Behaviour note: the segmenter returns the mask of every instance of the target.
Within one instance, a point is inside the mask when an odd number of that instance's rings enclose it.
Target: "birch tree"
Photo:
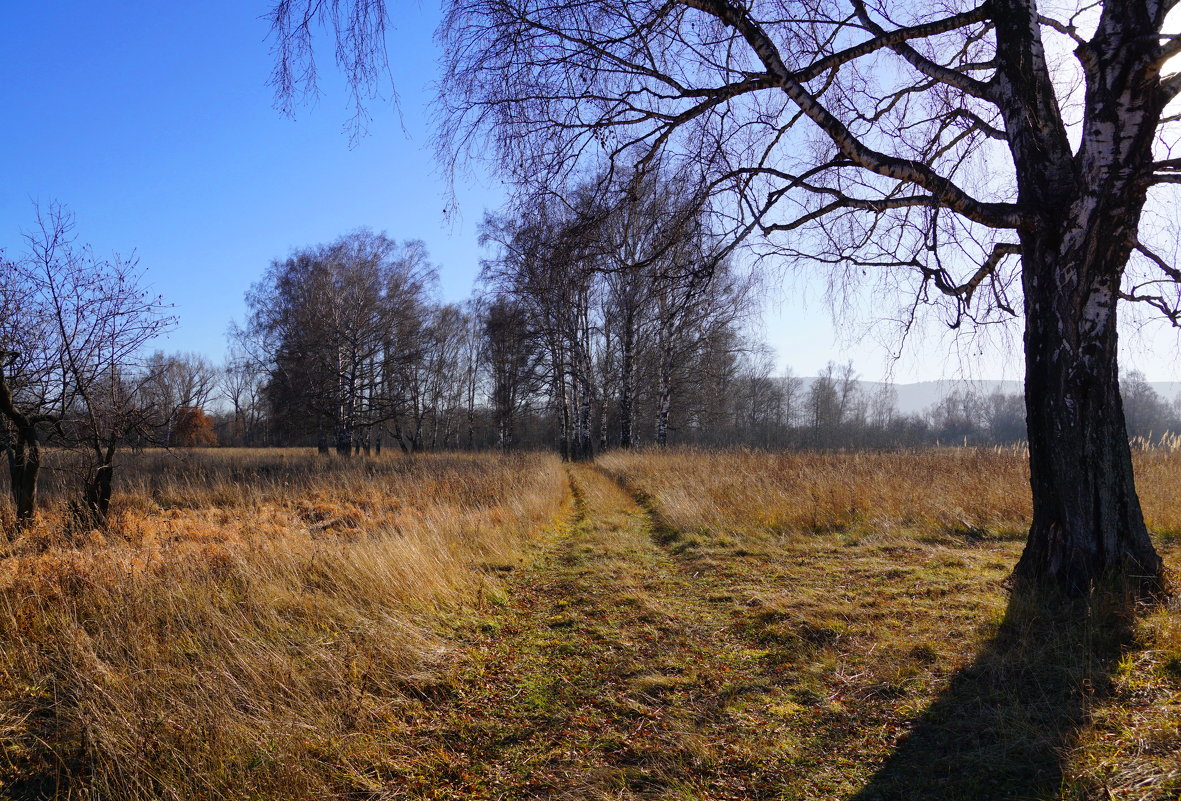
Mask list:
[[[517,188],[558,187],[593,164],[674,164],[718,200],[733,242],[753,240],[773,254],[824,264],[838,293],[865,274],[911,290],[911,308],[939,304],[951,325],[1017,316],[1025,323],[1025,397],[1034,511],[1027,544],[1014,578],[1080,595],[1110,574],[1130,578],[1148,591],[1162,584],[1162,564],[1147,533],[1135,487],[1118,382],[1116,317],[1123,303],[1141,303],[1179,323],[1181,272],[1141,223],[1147,205],[1181,180],[1181,159],[1172,154],[1179,115],[1166,110],[1181,88],[1169,61],[1181,51],[1181,36],[1165,31],[1172,0],[1114,0],[1040,7],[1036,0],[953,0],[935,5],[874,0],[555,0],[449,0],[441,33],[445,63],[440,151],[451,162],[488,154]],[[327,7],[345,53],[365,58],[364,45],[386,17],[381,0],[363,4],[365,14],[339,16],[340,3],[277,3],[273,19],[281,43],[310,43],[306,22]],[[375,77],[346,59],[345,69],[369,87]]]
[[[1148,590],[1160,584],[1161,562],[1149,538],[1136,494],[1118,384],[1116,312],[1121,302],[1142,302],[1177,321],[1179,272],[1140,228],[1145,205],[1181,177],[1181,160],[1172,157],[1174,115],[1165,112],[1181,85],[1166,63],[1181,49],[1181,37],[1163,32],[1171,4],[1156,0],[1093,3],[1078,9],[1042,9],[1032,0],[890,4],[860,0],[736,2],[732,0],[533,2],[529,0],[453,0],[442,33],[445,51],[443,153],[459,159],[490,137],[499,165],[520,183],[562,184],[589,161],[678,163],[727,213],[732,240],[752,239],[780,255],[828,264],[838,293],[864,271],[910,287],[913,307],[940,302],[951,325],[1020,315],[1025,324],[1026,402],[1034,510],[1027,546],[1014,577],[1082,594],[1109,573],[1132,578]]]
[[[418,448],[424,420],[425,385],[421,362],[425,349],[429,288],[435,277],[421,241],[398,242],[362,229],[327,245],[296,251],[289,259],[273,262],[267,274],[246,296],[251,313],[245,339],[259,343],[259,358],[270,374],[267,391],[271,406],[287,428],[314,430],[322,453],[329,451],[329,437],[338,453],[345,457],[370,442],[370,434],[392,420],[400,446],[408,450]]]
[[[538,339],[546,358],[545,372],[550,386],[550,398],[557,420],[559,448],[564,458],[589,458],[591,449],[591,398],[593,394],[591,324],[594,271],[586,268],[588,237],[583,235],[585,229],[570,207],[552,198],[534,204],[528,214],[517,217],[488,215],[482,225],[481,244],[497,246],[498,254],[482,263],[481,278],[494,298],[511,299]]]
[[[248,349],[240,343],[242,335],[238,329],[231,328],[231,347],[224,364],[219,371],[219,398],[228,405],[232,415],[230,438],[232,444],[251,446],[257,444],[256,439],[265,411],[263,402],[266,380],[266,372],[260,365],[260,360],[253,357]]]
[[[516,438],[516,424],[518,417],[536,389],[541,354],[537,348],[531,321],[523,304],[508,298],[498,298],[490,303],[482,318],[482,355],[490,377],[490,393],[496,425],[498,450],[507,451],[514,447]]]

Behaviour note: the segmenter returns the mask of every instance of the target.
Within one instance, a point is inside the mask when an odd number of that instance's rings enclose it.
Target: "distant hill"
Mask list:
[[[1012,380],[949,380],[944,380],[897,384],[893,385],[897,393],[897,410],[903,414],[916,414],[924,412],[953,391],[970,389],[980,394],[989,395],[999,391],[1008,394],[1020,394],[1023,390],[1023,382]],[[1181,394],[1181,382],[1149,382],[1153,389],[1167,401],[1172,402]],[[859,381],[860,385],[865,393],[872,395],[883,387],[883,382]],[[802,377],[805,393],[816,377]]]

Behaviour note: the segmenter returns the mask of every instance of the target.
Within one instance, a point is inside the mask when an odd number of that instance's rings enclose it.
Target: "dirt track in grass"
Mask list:
[[[491,615],[463,623],[461,652],[447,677],[423,689],[396,782],[398,795],[422,798],[692,798],[737,799],[778,797],[786,779],[783,746],[790,740],[769,708],[785,702],[765,650],[754,646],[734,628],[731,596],[713,593],[717,583],[694,572],[690,563],[663,544],[648,514],[615,483],[595,469],[578,467],[571,471],[577,506],[573,520],[537,553],[535,561],[510,575],[505,596],[495,599]]]
[[[444,663],[417,687],[388,763],[374,768],[376,797],[429,799],[859,799],[1090,798],[1086,785],[1073,786],[1067,770],[1080,727],[1111,693],[1111,677],[1129,647],[1128,632],[1097,633],[1091,624],[1029,620],[1007,605],[1002,583],[1021,546],[1016,538],[873,536],[755,533],[734,536],[678,531],[666,524],[652,498],[594,466],[574,466],[569,473],[576,509],[568,524],[550,533],[523,564],[499,566],[505,590],[487,598],[480,612],[453,620],[452,649]]]

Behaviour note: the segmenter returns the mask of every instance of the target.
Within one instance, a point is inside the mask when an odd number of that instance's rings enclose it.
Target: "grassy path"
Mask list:
[[[619,798],[748,799],[781,797],[789,761],[783,750],[793,739],[775,710],[793,704],[778,688],[772,662],[733,626],[733,599],[727,594],[711,596],[716,583],[695,573],[654,528],[649,515],[612,481],[592,468],[575,467],[572,476],[577,511],[571,525],[530,565],[510,576],[498,610],[462,626],[465,646],[446,679],[426,690],[407,716],[406,749],[378,780],[396,798]]]
[[[598,467],[574,466],[570,475],[575,501],[574,519],[539,547],[529,565],[506,571],[504,589],[481,612],[456,623],[452,659],[409,705],[392,739],[397,750],[374,774],[373,797],[420,799],[813,799],[981,801],[1091,797],[1083,786],[1075,792],[1064,768],[1092,701],[1108,695],[1111,674],[1127,643],[1124,632],[1097,632],[1088,622],[1006,616],[1001,582],[1019,544],[1004,538],[885,536],[683,532],[668,527],[647,495],[627,489]]]

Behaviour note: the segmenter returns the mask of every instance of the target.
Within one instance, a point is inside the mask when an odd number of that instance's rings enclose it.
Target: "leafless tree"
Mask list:
[[[1023,440],[1026,434],[1024,402],[1020,394],[1008,394],[998,390],[990,394],[988,398],[985,421],[989,442],[1004,445],[1011,444]]]
[[[423,423],[425,386],[422,367],[429,305],[426,293],[435,276],[421,241],[400,243],[367,231],[358,231],[327,245],[300,250],[284,261],[275,261],[264,279],[247,296],[252,315],[242,339],[268,371],[267,397],[277,423],[288,428],[314,430],[321,451],[329,451],[329,441],[343,457],[367,446],[390,421],[403,448],[416,448]]]
[[[456,158],[491,135],[498,164],[520,181],[558,186],[591,160],[676,163],[717,198],[735,240],[755,235],[760,249],[829,265],[838,292],[869,271],[896,286],[910,285],[913,308],[943,299],[951,325],[1022,315],[1026,326],[1026,398],[1035,510],[1028,545],[1014,576],[1081,594],[1112,572],[1158,587],[1162,565],[1149,539],[1134,488],[1116,369],[1116,301],[1142,301],[1177,321],[1177,272],[1139,225],[1147,200],[1181,179],[1166,107],[1181,89],[1181,76],[1168,74],[1167,61],[1181,50],[1181,38],[1163,31],[1170,4],[1156,0],[1092,3],[1076,9],[1041,11],[1032,0],[889,5],[861,0],[808,3],[703,0],[534,4],[517,0],[453,0],[442,32],[445,51],[443,152]]]
[[[383,78],[390,75],[383,42],[389,24],[385,0],[275,0],[268,16],[272,26],[272,52],[276,63],[269,83],[274,87],[276,107],[290,116],[298,102],[314,97],[318,92],[318,74],[314,50],[316,35],[320,28],[331,29],[335,39],[334,59],[337,67],[347,76],[354,112],[351,128],[354,137],[363,132],[370,115],[366,106],[379,96]],[[392,83],[387,86],[393,92]]]
[[[459,349],[459,387],[462,393],[463,420],[457,427],[456,446],[462,446],[470,450],[475,448],[476,408],[477,397],[481,382],[482,323],[485,305],[480,297],[476,296],[465,305]],[[461,428],[463,432],[462,440],[459,433]]]
[[[490,217],[484,225],[484,241],[499,246],[497,256],[485,263],[483,275],[489,289],[498,296],[511,298],[523,309],[547,356],[551,405],[557,412],[561,450],[568,458],[583,459],[614,442],[628,448],[640,436],[636,422],[641,409],[651,414],[653,440],[661,446],[668,442],[671,417],[678,411],[697,428],[707,428],[725,418],[715,400],[722,391],[722,373],[733,367],[733,330],[749,307],[749,282],[740,279],[725,260],[713,264],[704,214],[653,173],[620,203],[606,204],[593,183],[583,184],[565,197],[541,197],[520,217]],[[684,408],[674,411],[674,396]]]
[[[178,423],[195,409],[204,411],[217,386],[219,379],[218,371],[204,356],[194,353],[182,353],[167,355],[158,350],[144,364],[146,374],[141,399],[151,411],[152,427],[150,441],[171,448]]]
[[[512,299],[541,343],[546,356],[551,402],[558,419],[560,448],[565,458],[589,458],[592,452],[592,406],[596,399],[594,338],[601,330],[600,321],[594,317],[595,273],[591,264],[598,256],[593,228],[575,207],[553,197],[536,203],[529,214],[519,217],[488,217],[483,224],[481,242],[498,246],[499,253],[483,265],[482,278],[493,296]]]
[[[405,454],[421,450],[434,440],[444,412],[441,407],[454,404],[450,396],[454,392],[458,331],[457,308],[437,305],[428,291],[435,277],[422,242],[414,241],[407,244],[391,275],[387,296],[388,335],[383,348],[381,381],[377,393],[375,410],[377,417],[391,423],[395,440]]]
[[[404,306],[396,312],[399,323],[394,328],[394,338],[388,344],[387,371],[379,401],[386,405],[396,441],[405,453],[437,448],[448,439],[461,403],[462,391],[459,359],[465,321],[459,307],[449,304],[420,303],[416,306]]]
[[[473,317],[471,304],[444,304],[434,309],[432,327],[433,352],[429,360],[434,376],[431,383],[433,411],[431,448],[462,447],[462,435],[465,425],[470,433],[474,412],[474,397],[478,381],[478,340],[474,341],[473,334],[477,332],[478,320]]]
[[[676,371],[689,365],[691,352],[715,330],[729,326],[749,309],[749,285],[739,280],[728,262],[718,260],[707,213],[698,194],[654,165],[627,182],[623,191],[597,199],[606,208],[597,227],[602,265],[591,265],[607,272],[607,332],[618,329],[619,370],[620,443],[625,447],[631,444],[634,422],[637,362],[642,351],[654,346],[657,353],[658,404],[655,419],[655,441],[666,445]],[[597,189],[610,188],[608,180],[599,180]]]
[[[1170,405],[1147,381],[1143,373],[1139,371],[1131,371],[1121,376],[1121,386],[1126,410],[1129,432],[1133,437],[1139,437],[1151,441],[1167,433],[1181,431],[1181,424]]]
[[[229,405],[233,418],[229,439],[232,443],[247,446],[258,444],[257,439],[261,422],[265,412],[264,396],[266,372],[262,367],[260,360],[252,357],[247,349],[243,348],[232,330],[231,334],[232,344],[224,365],[219,372],[218,390],[220,399]]]
[[[677,384],[707,379],[716,381],[717,376],[693,375],[704,366],[716,366],[717,360],[695,358],[714,350],[713,355],[722,354],[727,365],[740,346],[732,337],[733,328],[750,309],[750,285],[733,272],[728,261],[715,262],[710,270],[701,270],[701,263],[710,256],[700,248],[701,241],[687,233],[670,253],[671,260],[657,270],[653,280],[653,291],[655,324],[654,345],[656,367],[655,442],[662,447],[668,443],[670,421],[674,411],[674,395]]]
[[[614,394],[618,398],[619,446],[627,448],[633,444],[635,436],[638,384],[641,355],[649,346],[653,331],[650,311],[653,305],[652,269],[648,269],[649,246],[654,240],[650,235],[659,230],[659,221],[653,218],[659,210],[652,202],[654,193],[645,193],[645,197],[620,204],[604,227],[611,245],[607,250],[609,267],[603,299],[604,305],[604,333],[613,339],[613,346],[605,349],[608,360],[617,358],[618,364],[604,365],[604,373],[619,375]]]
[[[33,515],[40,454],[37,426],[50,423],[58,440],[84,453],[86,470],[81,501],[74,506],[79,521],[87,525],[103,525],[109,509],[115,457],[120,446],[148,425],[150,414],[144,390],[151,377],[142,360],[143,347],[174,323],[161,299],[143,288],[143,274],[134,258],[100,259],[75,239],[73,216],[59,205],[37,211],[36,226],[26,237],[28,255],[4,272],[5,300],[12,303],[13,318],[5,318],[3,340],[8,369],[0,377],[0,410],[16,430],[15,447],[9,461],[19,518],[26,520]]]
[[[536,391],[541,379],[539,367],[543,355],[538,347],[532,322],[524,305],[506,296],[492,301],[488,306],[483,318],[482,352],[484,362],[490,375],[491,400],[497,428],[497,447],[504,452],[515,446],[516,425],[518,418]]]
[[[822,432],[835,428],[841,424],[840,393],[833,372],[834,365],[830,362],[822,372],[809,384],[806,401],[807,418],[816,438],[822,437]]]
[[[867,406],[868,422],[878,428],[888,428],[897,414],[897,391],[892,382],[885,382],[869,397]]]
[[[803,379],[795,375],[791,367],[785,367],[780,379],[783,397],[783,420],[786,427],[794,424],[801,414],[803,394]]]
[[[26,524],[35,515],[37,486],[41,462],[41,437],[44,426],[59,421],[64,389],[55,376],[55,337],[37,283],[25,264],[5,260],[0,256],[0,414],[2,418],[12,498],[18,527]]]
[[[742,438],[748,444],[773,444],[774,435],[786,427],[787,386],[775,376],[773,350],[765,346],[761,348],[752,348],[741,355],[730,398],[735,433],[742,432]]]

